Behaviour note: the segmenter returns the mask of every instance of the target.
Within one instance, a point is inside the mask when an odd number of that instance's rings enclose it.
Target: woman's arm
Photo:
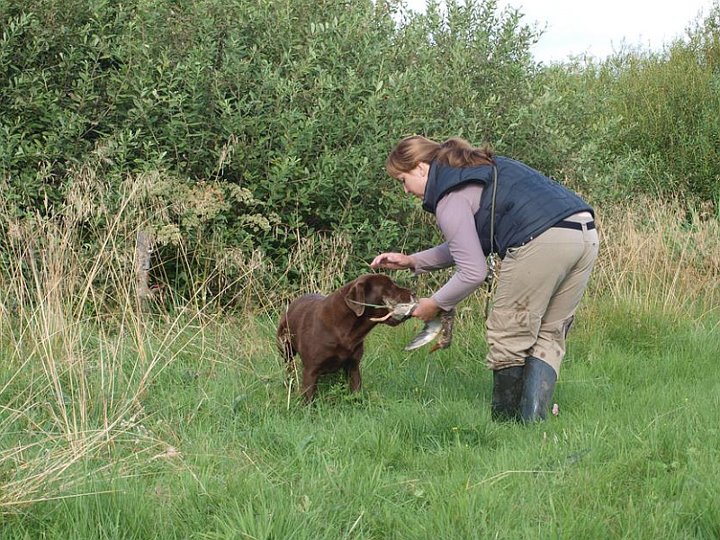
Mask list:
[[[476,229],[474,216],[477,211],[483,186],[476,184],[470,184],[444,196],[438,204],[436,211],[437,222],[445,237],[448,251],[456,266],[456,271],[444,286],[435,293],[432,297],[440,308],[447,310],[452,308],[482,285],[487,275],[486,257],[481,245]]]

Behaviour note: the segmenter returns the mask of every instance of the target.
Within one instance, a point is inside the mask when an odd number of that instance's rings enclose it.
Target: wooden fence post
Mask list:
[[[139,305],[143,306],[154,297],[153,293],[149,285],[149,277],[153,240],[151,234],[140,229],[137,234],[135,253],[136,292]]]

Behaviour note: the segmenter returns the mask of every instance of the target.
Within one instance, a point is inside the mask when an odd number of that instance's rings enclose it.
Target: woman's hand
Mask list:
[[[417,307],[412,311],[412,316],[427,322],[437,317],[440,309],[436,302],[431,298],[422,298],[417,301]]]
[[[383,253],[375,257],[373,261],[370,264],[371,268],[375,269],[380,268],[391,269],[395,270],[400,269],[409,269],[414,270],[415,266],[415,262],[413,257],[405,254],[394,252],[387,253]]]

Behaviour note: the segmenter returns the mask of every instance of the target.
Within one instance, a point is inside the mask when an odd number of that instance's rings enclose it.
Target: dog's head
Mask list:
[[[381,319],[387,316],[395,305],[414,302],[415,298],[410,290],[399,286],[388,276],[381,274],[366,274],[349,283],[346,287],[345,302],[357,317],[364,317],[376,319]],[[409,317],[398,319],[391,316],[382,322],[391,326],[399,324]]]

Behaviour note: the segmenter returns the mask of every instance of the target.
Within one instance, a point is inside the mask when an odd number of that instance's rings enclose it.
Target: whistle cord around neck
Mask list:
[[[369,307],[377,308],[388,309],[388,306],[384,305],[380,305],[361,302],[353,300],[348,298],[346,301],[351,302],[355,304],[364,306]]]

